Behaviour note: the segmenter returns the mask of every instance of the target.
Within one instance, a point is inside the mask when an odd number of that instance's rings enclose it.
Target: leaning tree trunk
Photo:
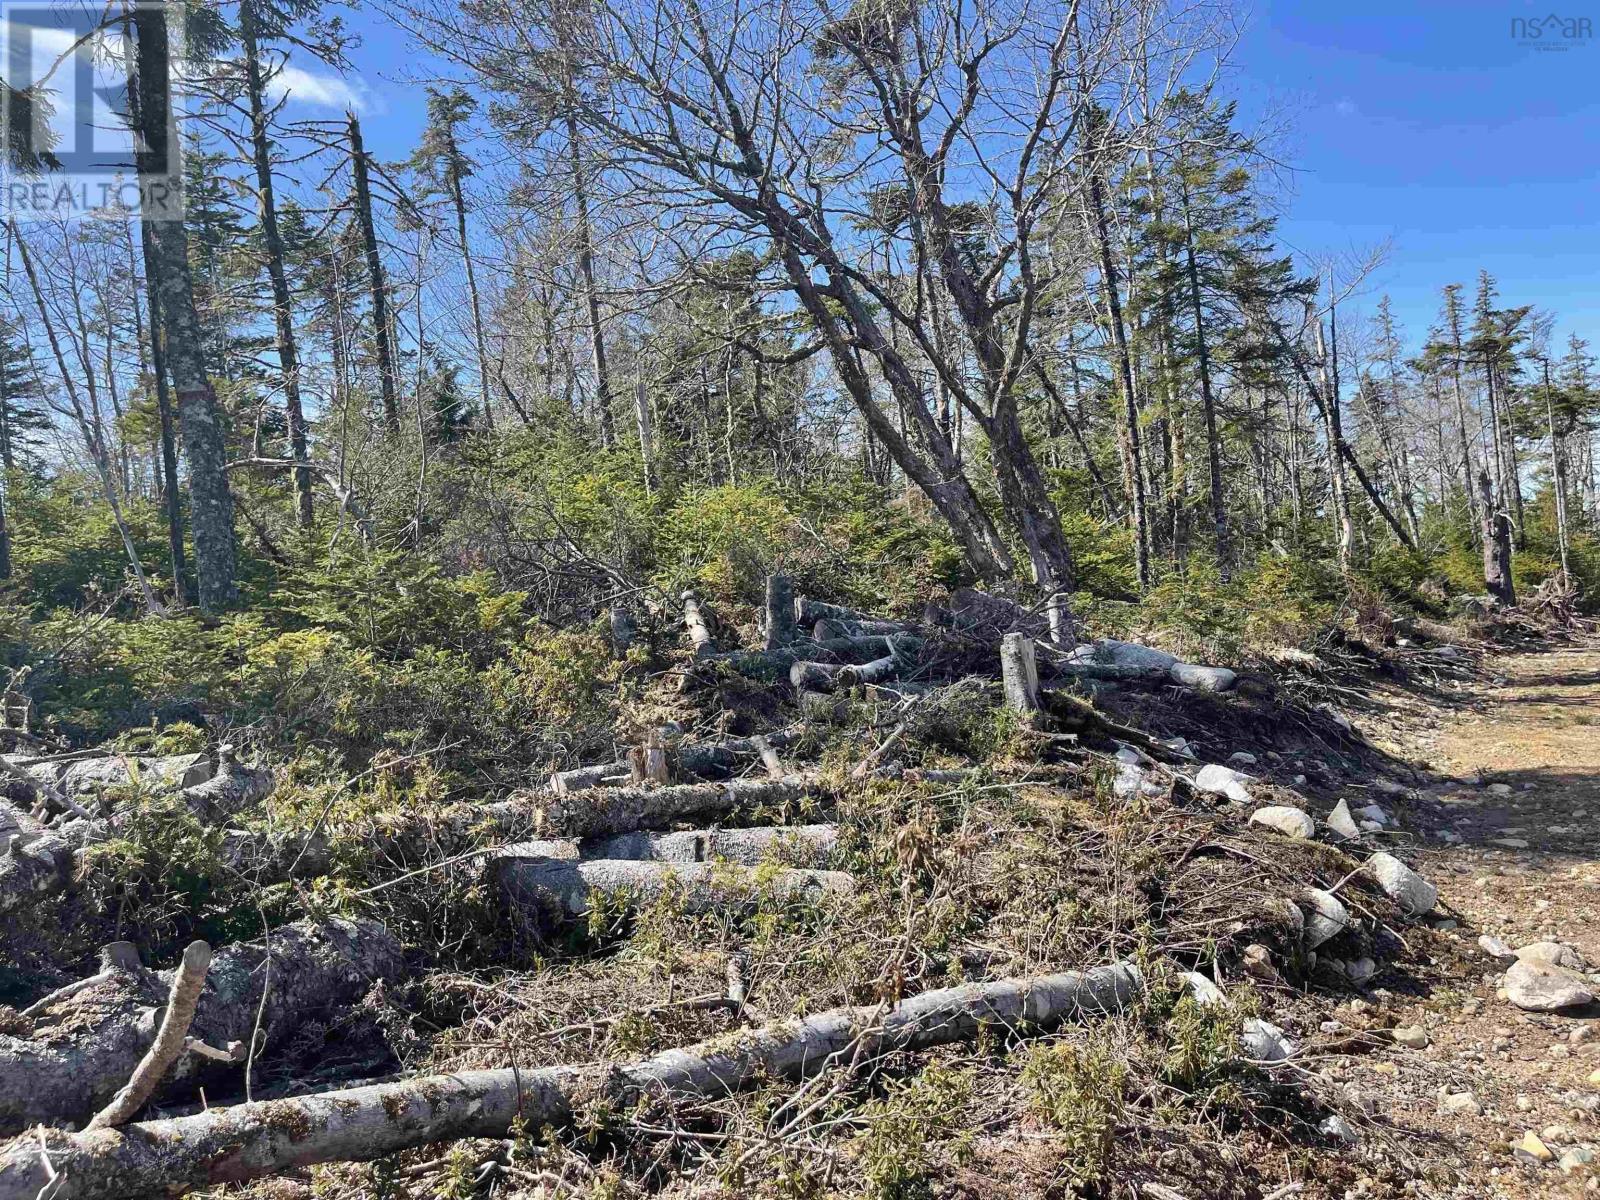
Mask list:
[[[391,336],[391,322],[388,310],[387,290],[377,237],[370,186],[368,160],[364,148],[359,121],[353,111],[346,115],[352,165],[355,213],[360,229],[366,263],[372,311],[382,405],[386,430],[392,437],[399,434],[398,375]]]
[[[202,331],[194,302],[185,225],[177,212],[164,215],[147,207],[141,214],[144,229],[151,235],[155,288],[166,337],[167,362],[175,387],[180,421],[189,462],[192,521],[200,607],[210,612],[225,607],[237,598],[233,502],[226,476],[225,443],[217,404],[207,376]],[[169,58],[165,8],[137,4],[134,9],[139,132],[136,157],[144,189],[165,188],[169,197],[182,196],[181,150],[169,104]]]
[[[249,108],[251,145],[258,193],[260,226],[272,292],[277,351],[283,382],[291,456],[297,464],[309,462],[307,426],[301,399],[297,345],[293,324],[293,310],[284,261],[284,251],[278,224],[268,125],[258,39],[255,0],[248,0],[240,6],[240,30],[246,70],[246,90]],[[298,525],[309,529],[314,517],[310,467],[301,464],[294,469]]]
[[[69,994],[32,1016],[28,1036],[0,1035],[0,1130],[15,1131],[31,1124],[82,1124],[124,1085],[156,1033],[155,1013],[165,1004],[172,973],[150,971],[123,957],[121,965],[109,962],[87,987]],[[260,1048],[277,1044],[315,1014],[337,1009],[360,997],[376,980],[396,978],[403,962],[398,942],[375,922],[335,920],[324,924],[303,923],[274,930],[265,944],[251,943],[227,948],[216,954],[188,1034],[225,1054],[232,1043],[248,1044],[257,1035]],[[169,1094],[183,1090],[210,1060],[188,1053],[162,1089]]]
[[[145,1194],[173,1196],[220,1183],[250,1180],[326,1161],[367,1161],[417,1146],[472,1137],[505,1137],[515,1122],[532,1129],[569,1123],[596,1105],[626,1113],[648,1098],[717,1099],[774,1078],[800,1079],[816,1075],[858,1050],[866,1058],[966,1041],[999,1029],[1021,1035],[1049,1031],[1071,1019],[1121,1011],[1136,1000],[1144,983],[1137,966],[1120,963],[1091,970],[991,983],[976,983],[924,993],[890,1008],[880,1005],[836,1009],[730,1038],[725,1036],[623,1067],[613,1063],[471,1071],[209,1111],[183,1118],[147,1122],[124,1130],[19,1138],[0,1151],[0,1200],[35,1200],[47,1188],[53,1200],[107,1200]]]

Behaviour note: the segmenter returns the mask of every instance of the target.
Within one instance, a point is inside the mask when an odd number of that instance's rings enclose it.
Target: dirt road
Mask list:
[[[1435,712],[1431,730],[1410,732],[1410,757],[1428,762],[1433,780],[1410,811],[1416,863],[1439,887],[1447,915],[1438,928],[1407,933],[1425,963],[1414,975],[1381,980],[1374,1014],[1352,1013],[1351,1021],[1422,1027],[1428,1045],[1343,1060],[1328,1069],[1364,1101],[1374,1117],[1374,1136],[1396,1133],[1393,1170],[1379,1170],[1350,1196],[1403,1194],[1473,1198],[1600,1195],[1600,1005],[1554,1015],[1520,1012],[1499,994],[1502,965],[1477,945],[1482,934],[1500,937],[1513,948],[1548,939],[1574,945],[1591,968],[1600,968],[1600,642],[1486,660],[1487,677]],[[1545,1144],[1549,1159],[1531,1142],[1532,1155],[1512,1149],[1531,1132]]]

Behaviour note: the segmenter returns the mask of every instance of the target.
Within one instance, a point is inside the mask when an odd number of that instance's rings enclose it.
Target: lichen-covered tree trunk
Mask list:
[[[166,360],[176,389],[179,419],[189,463],[192,523],[200,607],[210,612],[224,607],[237,599],[236,556],[232,497],[226,477],[225,443],[218,407],[206,373],[203,336],[195,306],[188,257],[188,235],[178,210],[182,192],[179,145],[169,101],[168,35],[165,8],[147,5],[134,7],[139,134],[137,156],[144,196],[141,218],[151,238],[150,266],[155,270],[153,288],[166,336]]]

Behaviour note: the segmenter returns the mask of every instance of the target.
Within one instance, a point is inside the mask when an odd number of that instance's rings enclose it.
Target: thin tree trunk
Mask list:
[[[571,83],[566,79],[569,102],[566,121],[578,239],[578,267],[583,284],[586,316],[596,381],[596,402],[599,416],[602,449],[609,450],[615,447],[616,438],[612,391],[594,262],[593,237],[587,185],[582,158],[582,147],[575,113],[571,105]]]
[[[1135,542],[1137,580],[1141,589],[1148,588],[1152,582],[1149,558],[1149,540],[1140,429],[1132,364],[1119,293],[1118,274],[1112,254],[1103,180],[1095,169],[1089,180],[1091,213],[1108,313],[1116,355],[1116,367],[1124,404],[1123,420],[1129,463],[1130,510]]]
[[[176,443],[172,407],[166,368],[165,341],[153,266],[152,238],[141,224],[141,243],[145,275],[144,280],[150,319],[150,349],[160,433],[163,508],[168,532],[169,561],[173,584],[174,600],[180,606],[185,603],[187,566],[182,524]]]
[[[1203,304],[1195,252],[1190,197],[1180,164],[1179,172],[1184,224],[1186,268],[1197,343],[1197,362],[1208,448],[1210,500],[1219,572],[1223,582],[1230,577],[1231,555],[1226,507],[1224,502],[1220,436],[1217,422]]]
[[[148,581],[128,527],[111,473],[107,449],[99,425],[84,408],[53,323],[50,319],[39,278],[26,245],[12,221],[11,233],[39,312],[41,323],[60,373],[60,378],[101,483],[103,494],[110,508],[131,568],[135,575],[148,612],[163,617],[166,612]]]
[[[1563,448],[1563,437],[1557,430],[1551,388],[1548,358],[1543,363],[1543,378],[1551,452],[1558,552],[1564,578],[1570,583],[1570,541],[1567,506],[1567,484]]]
[[[240,7],[240,30],[246,69],[246,87],[250,118],[250,135],[258,194],[260,226],[272,290],[277,352],[283,381],[291,457],[298,463],[309,462],[307,427],[300,392],[298,350],[293,325],[293,312],[276,209],[274,180],[271,168],[271,149],[257,31],[256,0],[245,0]],[[310,528],[314,521],[311,470],[305,465],[294,470],[297,522],[301,528]]]
[[[358,119],[353,111],[347,114],[347,126],[353,172],[355,211],[361,234],[366,262],[372,309],[382,404],[386,429],[391,436],[399,435],[398,371],[393,345],[393,327],[389,311],[386,285],[376,232],[367,160]]]
[[[456,220],[459,243],[467,282],[481,382],[481,398],[486,426],[491,432],[494,428],[492,409],[492,388],[475,267],[468,238],[468,227],[459,149],[456,144],[453,130],[447,129],[447,173]]]

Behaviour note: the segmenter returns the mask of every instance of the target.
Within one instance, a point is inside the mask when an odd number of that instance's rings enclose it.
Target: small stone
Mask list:
[[[1572,1132],[1568,1127],[1558,1124],[1552,1124],[1543,1128],[1540,1132],[1541,1139],[1548,1143],[1561,1143],[1571,1141],[1573,1136]]]
[[[1550,1012],[1589,1003],[1596,997],[1590,984],[1581,977],[1567,970],[1537,962],[1519,961],[1507,970],[1503,984],[1506,997],[1513,1005],[1526,1011]]]
[[[1308,948],[1314,949],[1339,934],[1348,923],[1348,911],[1339,899],[1326,891],[1308,888],[1301,893],[1301,897],[1310,909],[1305,922],[1305,940]]]
[[[1361,831],[1346,800],[1341,799],[1326,819],[1327,828],[1341,840],[1354,840],[1360,837]]]
[[[1427,1031],[1420,1026],[1401,1026],[1391,1030],[1391,1036],[1396,1044],[1413,1049],[1424,1049],[1431,1043]]]
[[[1438,897],[1437,888],[1393,855],[1379,851],[1368,860],[1367,869],[1382,890],[1408,915],[1417,916],[1429,912],[1435,907]]]
[[[1243,751],[1236,751],[1230,755],[1228,762],[1244,766],[1252,766],[1257,764],[1257,758],[1254,754]]]
[[[1320,1132],[1348,1145],[1356,1144],[1360,1140],[1358,1136],[1348,1123],[1340,1115],[1334,1114],[1324,1119],[1318,1126]]]
[[[1557,1164],[1559,1169],[1564,1173],[1573,1173],[1589,1165],[1595,1161],[1595,1152],[1583,1147],[1574,1147],[1564,1151]]]
[[[1193,780],[1195,789],[1204,794],[1219,795],[1243,803],[1249,802],[1252,797],[1247,785],[1252,781],[1250,777],[1221,764],[1207,764],[1200,769]]]
[[[1586,1080],[1591,1086],[1600,1087],[1600,1068],[1590,1073]]]
[[[1359,809],[1357,815],[1365,820],[1370,821],[1382,827],[1387,826],[1390,822],[1390,817],[1382,807],[1376,804],[1371,804]]]
[[[1199,972],[1182,972],[1181,977],[1195,1003],[1203,1007],[1224,1007],[1228,1004],[1226,994],[1215,982]]]
[[[1520,1111],[1524,1112],[1531,1111],[1533,1107],[1533,1102],[1530,1097],[1525,1094],[1518,1094],[1515,1098],[1514,1103],[1516,1108]]]
[[[1491,957],[1504,961],[1515,960],[1515,953],[1509,945],[1501,938],[1486,934],[1479,937],[1478,947]]]
[[[1574,1046],[1580,1046],[1592,1042],[1596,1037],[1600,1037],[1600,1028],[1592,1023],[1584,1023],[1573,1028],[1568,1035],[1568,1042]]]
[[[1241,957],[1241,964],[1246,973],[1264,982],[1275,984],[1283,984],[1283,979],[1273,963],[1270,952],[1264,945],[1252,944],[1245,947]]]
[[[1510,837],[1489,839],[1490,844],[1507,849],[1526,849],[1529,845],[1527,839]]]
[[[1241,1043],[1251,1059],[1258,1062],[1284,1062],[1296,1053],[1296,1047],[1283,1030],[1267,1021],[1257,1018],[1250,1018],[1244,1022]]]
[[[1516,1153],[1525,1155],[1536,1162],[1542,1163],[1551,1161],[1555,1155],[1536,1133],[1530,1130],[1525,1133],[1522,1139],[1515,1143],[1512,1148]]]
[[[1364,956],[1345,963],[1345,972],[1352,983],[1359,985],[1368,981],[1376,974],[1378,969],[1376,961],[1370,957]]]
[[[1442,1113],[1475,1116],[1482,1115],[1483,1108],[1472,1091],[1444,1095],[1440,1102],[1439,1109]]]
[[[1302,786],[1306,784],[1307,780],[1307,776],[1303,774],[1298,774],[1294,776],[1292,781],[1295,786]]]
[[[1250,817],[1250,822],[1273,830],[1287,837],[1302,840],[1311,838],[1315,832],[1315,821],[1300,809],[1285,805],[1275,805],[1259,808]]]
[[[1547,1048],[1547,1056],[1554,1059],[1565,1059],[1571,1056],[1571,1047],[1564,1043],[1556,1043]]]
[[[1535,963],[1577,971],[1585,968],[1583,957],[1572,946],[1554,941],[1542,941],[1525,945],[1515,950],[1514,954],[1518,961]]]

